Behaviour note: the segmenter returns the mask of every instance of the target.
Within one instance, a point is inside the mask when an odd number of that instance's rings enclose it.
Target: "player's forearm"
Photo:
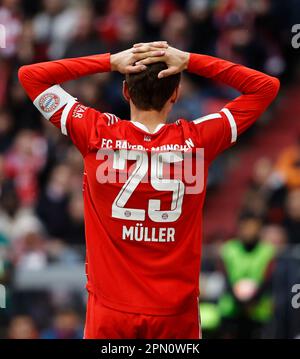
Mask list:
[[[279,81],[278,79],[263,73],[234,63],[211,56],[194,54],[190,54],[190,57],[188,67],[188,71],[223,83],[234,88],[244,94],[252,94],[261,95],[264,102],[271,102],[277,94],[279,87]]]
[[[199,75],[219,81],[234,88],[243,94],[225,105],[224,111],[229,111],[228,115],[232,117],[231,120],[234,121],[237,131],[237,135],[241,134],[253,124],[267,108],[277,95],[280,85],[279,80],[275,78],[260,72],[228,61],[205,55],[201,55],[191,54],[189,61],[188,70]]]
[[[22,85],[29,96],[33,100],[42,92],[53,85],[76,79],[80,77],[103,72],[107,72],[111,70],[110,58],[110,54],[104,54],[102,55],[96,55],[76,58],[59,60],[23,66],[19,69],[19,79]]]

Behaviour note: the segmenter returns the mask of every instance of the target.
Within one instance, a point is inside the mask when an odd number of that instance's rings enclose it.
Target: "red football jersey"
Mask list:
[[[37,107],[45,117],[61,130],[63,134],[68,135],[80,151],[84,160],[84,172],[83,189],[86,233],[88,290],[97,295],[105,305],[123,311],[159,315],[176,314],[198,299],[199,291],[199,279],[201,250],[202,212],[209,164],[218,154],[236,142],[238,135],[254,122],[276,96],[279,85],[278,80],[251,69],[212,57],[194,54],[190,56],[189,71],[223,82],[234,87],[244,94],[230,102],[219,112],[189,122],[183,119],[171,124],[160,124],[152,134],[142,123],[121,120],[114,114],[98,112],[81,104],[56,84],[81,76],[97,72],[110,71],[109,54],[75,59],[63,60],[23,67],[20,71],[20,80]]]
[[[100,114],[93,110],[74,105],[67,119],[67,128],[70,133],[78,130],[72,124],[79,113],[84,115],[83,121],[93,121],[97,123],[89,138],[89,149],[84,158],[84,194],[87,252],[88,289],[100,296],[104,304],[120,310],[152,314],[167,314],[176,313],[197,298],[200,263],[201,237],[201,214],[204,199],[208,162],[205,163],[200,149],[196,162],[196,150],[204,146],[197,125],[181,120],[174,124],[163,125],[152,135],[138,123],[121,120],[110,114]],[[232,140],[229,126],[223,146],[229,146]],[[84,151],[83,138],[80,136],[78,146]],[[193,172],[200,176],[192,183]]]

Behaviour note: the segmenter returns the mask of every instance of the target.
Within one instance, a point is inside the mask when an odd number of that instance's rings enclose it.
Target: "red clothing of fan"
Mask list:
[[[83,186],[86,230],[88,290],[101,306],[118,312],[135,313],[139,315],[168,317],[187,312],[190,307],[194,314],[198,305],[201,248],[202,214],[208,168],[213,159],[221,152],[236,142],[238,136],[252,124],[274,99],[279,89],[278,80],[263,73],[210,56],[191,54],[188,71],[222,82],[240,91],[242,95],[230,102],[219,112],[189,122],[183,118],[172,124],[162,124],[151,134],[143,124],[121,120],[115,115],[96,111],[81,104],[56,84],[94,73],[110,71],[110,55],[106,54],[73,59],[68,59],[25,66],[20,69],[19,78],[26,91],[42,114],[71,139],[84,158],[84,182]],[[184,153],[193,153],[189,165],[194,164],[196,152],[201,147],[204,151],[202,180],[197,193],[190,193],[188,183],[176,177],[175,165],[185,161]],[[93,314],[97,310],[88,305],[87,325],[94,328],[97,320]],[[86,330],[87,337],[105,337],[105,330]],[[129,175],[126,181],[102,181],[105,176],[119,178],[121,174]],[[171,169],[171,179],[165,184],[163,176],[168,163]],[[147,337],[164,338],[163,332],[155,331]],[[186,333],[183,328],[182,337],[195,339],[195,332]]]

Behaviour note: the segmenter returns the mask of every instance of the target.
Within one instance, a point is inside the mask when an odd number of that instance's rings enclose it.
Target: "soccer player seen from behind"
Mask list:
[[[25,90],[41,114],[71,140],[81,153],[84,161],[83,188],[85,219],[87,289],[89,293],[84,337],[110,339],[118,338],[195,339],[201,336],[198,308],[202,221],[202,209],[205,196],[208,168],[216,156],[236,142],[240,134],[255,122],[276,96],[279,88],[279,81],[275,78],[254,70],[214,57],[184,52],[169,46],[166,42],[138,43],[130,49],[116,54],[105,54],[40,63],[21,67],[19,71],[19,79]],[[168,114],[179,96],[180,75],[182,71],[212,79],[237,89],[242,94],[217,112],[200,118],[179,119],[176,123],[167,123]],[[126,76],[123,85],[123,95],[130,105],[131,117],[129,121],[118,118],[116,114],[103,112],[87,107],[63,89],[59,84],[84,76],[111,71],[118,71]]]

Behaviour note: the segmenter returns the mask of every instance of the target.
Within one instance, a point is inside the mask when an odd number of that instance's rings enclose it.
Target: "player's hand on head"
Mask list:
[[[148,65],[154,63],[163,61],[167,64],[168,68],[162,71],[158,74],[158,77],[161,78],[169,76],[183,71],[187,69],[189,58],[189,53],[177,49],[169,46],[164,49],[165,54],[161,57],[153,56],[148,56],[145,58],[136,62],[136,66],[144,65]],[[134,46],[134,53],[143,53],[143,51],[147,51],[147,46],[151,46],[148,44],[138,44]],[[154,51],[153,46],[150,51]]]
[[[135,50],[135,52],[143,52],[147,51],[152,48],[154,48],[165,49],[169,47],[167,41],[152,41],[154,42],[142,43],[137,43],[133,45],[133,47]]]
[[[162,42],[145,43],[137,44],[133,48],[111,55],[110,59],[111,63],[111,71],[117,71],[123,74],[130,73],[137,73],[145,70],[147,65],[141,64],[136,64],[136,63],[149,57],[154,58],[160,58],[165,55],[165,51],[168,46],[166,42]],[[135,51],[135,49],[139,49],[139,51]]]

